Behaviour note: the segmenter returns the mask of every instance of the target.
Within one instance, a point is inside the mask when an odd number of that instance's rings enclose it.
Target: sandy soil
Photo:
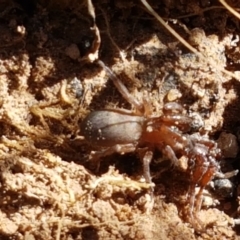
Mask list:
[[[149,211],[151,200],[148,190],[149,186],[142,177],[142,164],[135,152],[121,156],[114,154],[103,159],[96,171],[96,166],[87,160],[93,148],[82,139],[79,124],[89,112],[109,107],[131,109],[114,86],[106,73],[98,64],[85,61],[95,37],[92,28],[92,21],[84,1],[32,1],[28,5],[21,1],[14,2],[1,0],[0,5],[0,129],[1,136],[0,147],[0,239],[21,239],[28,240],[41,239],[92,240],[113,239],[239,239],[238,176],[234,178],[219,187],[215,181],[205,190],[203,206],[198,216],[206,227],[204,232],[197,232],[187,220],[184,212],[187,206],[186,197],[190,183],[188,172],[173,167],[157,152],[151,165],[151,172],[155,186],[153,210]],[[101,37],[101,46],[99,52],[99,58],[112,69],[125,84],[133,96],[140,100],[145,97],[152,106],[156,116],[161,114],[164,101],[177,101],[183,105],[187,113],[196,119],[196,131],[206,135],[218,142],[223,152],[222,167],[223,172],[239,169],[238,144],[240,137],[240,105],[239,101],[240,85],[238,77],[234,78],[224,70],[239,76],[239,20],[232,15],[216,1],[161,1],[151,1],[151,5],[161,17],[198,51],[205,57],[200,57],[186,48],[153,18],[139,1],[112,1],[104,0],[94,2],[96,21]],[[239,4],[236,0],[234,6],[237,10]]]

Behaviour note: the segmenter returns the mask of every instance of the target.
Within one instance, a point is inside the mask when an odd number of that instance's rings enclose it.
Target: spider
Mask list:
[[[190,185],[188,195],[188,200],[189,204],[188,213],[189,220],[195,228],[198,228],[200,220],[197,220],[197,214],[200,210],[202,202],[202,193],[204,189],[216,174],[223,176],[220,172],[220,166],[218,161],[221,157],[221,152],[216,143],[209,139],[198,134],[188,134],[191,128],[192,119],[187,115],[182,113],[184,109],[181,105],[175,102],[166,103],[163,107],[162,115],[158,117],[153,117],[150,106],[146,101],[141,103],[134,98],[129,92],[123,83],[117,77],[102,61],[98,60],[98,64],[108,73],[115,86],[124,98],[135,107],[136,112],[123,109],[109,109],[94,111],[89,114],[82,122],[80,126],[81,133],[91,145],[101,150],[93,153],[92,157],[96,159],[115,153],[123,154],[140,150],[143,163],[143,173],[147,183],[151,183],[150,167],[149,166],[153,156],[154,149],[158,149],[177,166],[179,162],[179,157],[186,156],[188,160],[188,170],[190,173]],[[194,190],[198,185],[199,189],[197,195]]]

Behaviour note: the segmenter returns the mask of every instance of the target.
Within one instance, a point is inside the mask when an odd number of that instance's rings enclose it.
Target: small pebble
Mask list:
[[[235,158],[237,155],[239,151],[238,143],[237,141],[237,137],[234,135],[230,133],[222,132],[220,135],[220,136],[217,141],[218,142],[218,146],[221,150],[225,158]]]
[[[76,44],[72,44],[68,46],[65,50],[65,54],[69,57],[74,60],[77,60],[80,56],[80,52],[78,46]]]
[[[175,101],[180,98],[182,97],[182,95],[179,90],[175,89],[171,89],[171,91],[170,89],[167,95],[167,100],[170,102]]]

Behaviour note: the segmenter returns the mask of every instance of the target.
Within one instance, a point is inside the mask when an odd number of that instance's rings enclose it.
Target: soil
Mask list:
[[[188,171],[183,168],[172,167],[168,160],[157,151],[151,164],[151,175],[155,185],[153,198],[149,193],[149,186],[142,176],[142,164],[135,152],[123,155],[115,154],[105,157],[97,164],[89,161],[90,151],[97,150],[84,140],[78,126],[90,111],[108,108],[121,108],[132,110],[132,106],[124,100],[111,81],[108,74],[95,62],[86,60],[90,53],[96,36],[93,28],[93,19],[87,7],[87,1],[43,1],[12,1],[0,0],[0,131],[1,135],[0,148],[0,239],[22,239],[26,240],[57,239],[75,240],[130,239],[240,239],[239,216],[238,175],[223,182],[219,188],[215,178],[203,192],[203,205],[199,213],[199,218],[205,227],[204,231],[199,231],[193,227],[184,213],[188,206],[187,197],[188,190],[191,183]],[[161,116],[163,104],[169,101],[175,101],[181,104],[189,115],[195,119],[195,131],[219,143],[223,153],[221,165],[223,173],[239,168],[240,115],[239,48],[239,20],[217,1],[192,0],[188,1],[148,1],[154,10],[192,46],[200,53],[201,57],[184,46],[151,15],[139,1],[102,0],[93,2],[97,26],[100,32],[101,44],[98,54],[100,59],[120,78],[134,97],[140,101],[145,98],[153,108],[154,115]],[[228,1],[237,12],[240,3],[236,1]]]

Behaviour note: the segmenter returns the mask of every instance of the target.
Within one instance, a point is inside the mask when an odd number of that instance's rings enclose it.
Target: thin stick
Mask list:
[[[193,47],[185,40],[171,27],[159,16],[157,12],[154,11],[152,7],[148,4],[146,0],[140,0],[142,3],[150,13],[176,38],[186,47],[192,52],[198,56],[199,58],[204,60],[208,62],[212,68],[218,71],[222,72],[231,77],[237,79],[235,80],[239,80],[237,76],[233,73],[225,69],[221,68],[217,66],[213,66],[213,65],[202,53],[198,51]],[[222,0],[218,0],[222,2],[224,1]],[[226,4],[225,1],[224,3]],[[239,17],[240,19],[240,16]]]
[[[200,53],[194,48],[185,40],[172,28],[168,25],[166,23],[153,9],[145,0],[141,0],[141,1],[143,4],[147,9],[161,24],[175,37],[186,47],[191,51],[196,54],[199,55]]]
[[[240,14],[236,11],[229,5],[223,0],[219,0],[220,3],[230,12],[236,17],[239,19],[240,19]]]

